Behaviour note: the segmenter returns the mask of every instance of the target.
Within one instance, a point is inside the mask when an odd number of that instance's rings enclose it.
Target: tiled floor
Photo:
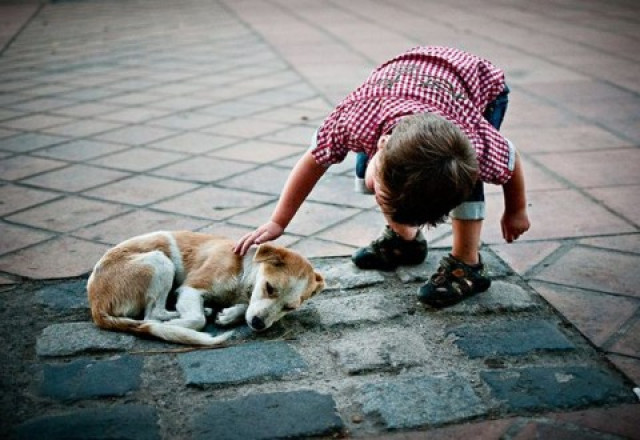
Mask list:
[[[325,115],[380,62],[409,47],[421,44],[454,45],[482,55],[504,68],[512,91],[503,131],[519,148],[526,168],[532,229],[517,243],[506,245],[500,235],[501,196],[498,189],[488,189],[489,214],[482,240],[634,381],[640,384],[640,271],[640,151],[640,56],[640,8],[633,2],[615,1],[508,3],[497,0],[435,2],[358,0],[347,2],[303,0],[144,2],[73,2],[0,4],[0,257],[0,284],[10,284],[26,278],[55,278],[85,274],[106,248],[130,235],[154,229],[183,228],[222,232],[237,237],[268,219],[287,175]],[[346,163],[332,168],[309,198],[280,242],[311,256],[348,254],[377,235],[383,223],[371,198],[352,192],[352,157]],[[427,234],[432,246],[449,246],[451,230],[445,225]]]

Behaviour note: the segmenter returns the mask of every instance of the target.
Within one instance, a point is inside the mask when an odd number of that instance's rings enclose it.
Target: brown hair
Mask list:
[[[386,146],[381,152],[379,175],[381,190],[377,197],[384,206],[384,213],[397,223],[419,226],[424,224],[434,226],[444,221],[451,210],[468,198],[476,181],[478,173],[478,165],[475,153],[467,136],[456,126],[438,115],[427,113],[405,117],[396,125]]]

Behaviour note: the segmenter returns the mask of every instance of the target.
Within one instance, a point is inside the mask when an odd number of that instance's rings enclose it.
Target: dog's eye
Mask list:
[[[265,285],[265,290],[268,297],[272,298],[276,296],[276,292],[274,287],[268,282],[266,282]]]

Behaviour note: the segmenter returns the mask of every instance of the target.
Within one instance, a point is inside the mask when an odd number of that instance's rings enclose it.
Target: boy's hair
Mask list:
[[[440,116],[430,113],[406,116],[394,128],[381,157],[379,172],[381,191],[378,197],[385,206],[385,213],[395,222],[414,226],[429,225],[434,226],[445,221],[449,212],[469,197],[477,179],[478,173],[478,164],[475,153],[467,136],[456,126]]]

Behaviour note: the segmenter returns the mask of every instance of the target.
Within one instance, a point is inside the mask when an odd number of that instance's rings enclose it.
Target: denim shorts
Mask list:
[[[478,180],[469,198],[451,211],[450,216],[452,218],[463,220],[480,220],[484,219],[486,210],[485,205],[484,186],[482,181]],[[499,130],[503,121],[508,105],[508,95],[510,90],[505,83],[504,89],[487,107],[483,116],[493,127]]]

